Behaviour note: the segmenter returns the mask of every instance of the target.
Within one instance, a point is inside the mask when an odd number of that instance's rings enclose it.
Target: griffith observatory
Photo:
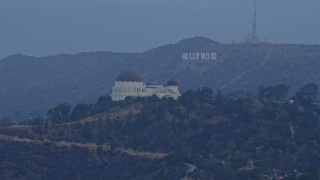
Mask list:
[[[114,85],[112,88],[111,97],[113,101],[118,101],[123,100],[127,97],[144,97],[151,96],[155,95],[160,98],[170,98],[177,99],[180,95],[178,88],[178,84],[177,81],[173,80],[169,80],[167,84],[168,85],[161,85],[155,82],[153,82],[145,84],[137,73],[131,71],[127,71],[122,73],[117,77]]]

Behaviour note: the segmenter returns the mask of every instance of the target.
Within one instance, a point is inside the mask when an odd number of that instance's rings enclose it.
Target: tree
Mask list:
[[[103,96],[99,97],[98,101],[95,103],[92,111],[92,114],[98,114],[108,110],[111,108],[112,108],[112,99],[108,94],[107,96]]]
[[[319,92],[319,88],[316,84],[312,83],[309,83],[300,88],[293,97],[293,100],[297,103],[301,105],[310,105],[317,99]]]
[[[287,97],[289,93],[290,87],[286,85],[282,84],[281,84],[274,86],[272,92],[271,98],[273,98],[275,100],[285,100]]]
[[[65,122],[70,118],[69,115],[71,109],[71,105],[70,105],[66,103],[63,103],[51,109],[47,112],[47,114],[49,118],[53,124],[61,123]]]
[[[0,127],[5,126],[6,126],[10,125],[15,124],[14,118],[13,120],[11,117],[3,117],[5,118],[0,118]]]
[[[202,88],[198,90],[197,91],[199,100],[201,101],[199,102],[205,102],[209,103],[212,102],[213,98],[213,92],[209,87],[205,87],[203,88]]]
[[[83,103],[79,103],[81,104],[77,104],[74,108],[71,114],[71,116],[70,116],[72,121],[75,121],[80,120],[90,115],[91,111],[91,105],[89,104]]]
[[[214,105],[221,108],[222,107],[224,102],[223,103],[224,99],[224,98],[220,90],[218,89],[215,95],[214,100]]]
[[[190,89],[188,90],[181,95],[183,96],[180,96],[179,100],[181,104],[185,105],[188,109],[192,109],[193,108],[195,103],[197,100],[197,94],[194,90],[190,90]]]
[[[266,99],[280,101],[285,100],[287,98],[289,91],[289,86],[282,84],[277,84],[279,85],[265,87],[261,86],[259,89],[259,97],[262,99]]]

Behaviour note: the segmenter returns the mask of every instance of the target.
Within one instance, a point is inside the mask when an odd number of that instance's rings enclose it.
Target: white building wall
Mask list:
[[[111,94],[112,100],[115,101],[124,100],[127,96],[134,97],[142,97],[155,95],[159,97],[159,98],[168,97],[172,97],[173,99],[177,99],[180,95],[178,88],[178,86],[173,86],[153,85],[146,85],[142,82],[122,82],[116,81]]]
[[[124,100],[127,96],[134,97],[142,96],[140,97],[146,96],[145,86],[143,82],[122,82],[116,81],[114,86],[112,89],[111,98],[112,96],[113,101],[115,101]]]

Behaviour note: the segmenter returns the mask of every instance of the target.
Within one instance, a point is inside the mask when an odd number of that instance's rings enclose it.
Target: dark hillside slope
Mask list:
[[[214,89],[220,88],[226,91],[238,89],[245,90],[255,90],[261,85],[284,83],[295,89],[308,82],[319,83],[320,53],[320,46],[314,45],[284,45],[263,43],[255,46],[247,44],[223,44],[201,37],[196,37],[182,40],[176,44],[167,45],[141,53],[126,53],[94,52],[69,55],[64,54],[47,57],[34,57],[19,55],[10,56],[0,61],[0,116],[10,115],[33,114],[45,113],[47,109],[61,102],[93,102],[96,97],[109,93],[115,79],[121,72],[129,69],[139,72],[145,81],[153,80],[162,83],[173,77],[178,80],[182,91],[188,88],[196,88],[208,86]],[[209,61],[202,60],[182,61],[182,53],[191,53],[194,52],[216,52],[218,56],[217,60]]]
[[[75,122],[47,125],[17,125],[0,128],[0,179],[148,179],[182,179],[183,177],[197,179],[265,179],[285,177],[289,179],[315,179],[319,178],[320,158],[319,149],[320,111],[318,107],[303,106],[295,104],[277,103],[268,100],[241,98],[222,98],[220,103],[209,101],[202,93],[196,92],[194,96],[185,95],[180,101],[166,100],[159,100],[152,98],[131,100],[121,103],[116,107],[97,115]]]

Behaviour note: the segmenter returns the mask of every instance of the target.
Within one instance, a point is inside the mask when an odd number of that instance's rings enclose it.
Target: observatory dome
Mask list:
[[[176,80],[172,79],[170,79],[167,83],[168,86],[178,86],[178,82]]]
[[[117,77],[116,81],[125,82],[142,82],[142,80],[139,74],[135,72],[131,71],[127,71],[122,73]]]

